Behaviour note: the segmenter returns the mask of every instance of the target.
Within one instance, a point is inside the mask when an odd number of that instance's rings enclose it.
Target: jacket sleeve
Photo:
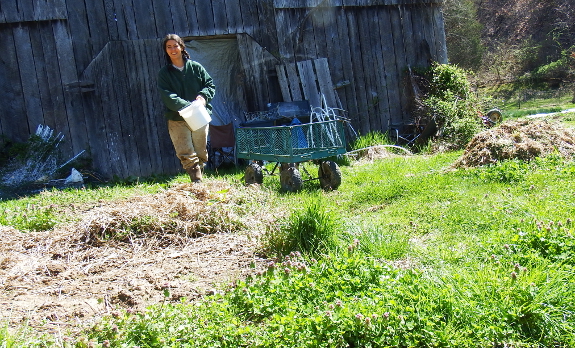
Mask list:
[[[203,88],[197,93],[202,95],[208,104],[211,100],[212,100],[215,95],[215,85],[212,78],[203,66],[200,65],[200,76],[202,77],[203,83]]]
[[[165,105],[168,109],[174,111],[178,111],[192,103],[178,96],[175,92],[171,90],[170,85],[170,81],[165,72],[161,71],[158,75],[158,88],[160,93],[161,99]]]

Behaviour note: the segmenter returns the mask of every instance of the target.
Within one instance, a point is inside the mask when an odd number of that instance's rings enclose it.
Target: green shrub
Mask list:
[[[422,100],[428,117],[434,120],[437,126],[439,139],[447,149],[460,149],[466,146],[471,139],[481,128],[479,114],[481,103],[475,94],[467,77],[468,72],[454,65],[435,63],[426,73],[429,83],[429,92]]]

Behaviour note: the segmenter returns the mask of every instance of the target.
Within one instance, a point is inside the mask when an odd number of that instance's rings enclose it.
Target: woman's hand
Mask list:
[[[204,97],[200,95],[199,94],[196,98],[196,100],[201,101],[205,107],[207,104],[207,103]]]

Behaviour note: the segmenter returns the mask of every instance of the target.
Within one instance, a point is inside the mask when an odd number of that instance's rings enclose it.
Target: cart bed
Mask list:
[[[244,127],[236,129],[236,153],[238,158],[257,160],[263,160],[272,162],[295,163],[329,157],[346,153],[343,121],[337,120],[318,122],[287,126],[263,127]]]

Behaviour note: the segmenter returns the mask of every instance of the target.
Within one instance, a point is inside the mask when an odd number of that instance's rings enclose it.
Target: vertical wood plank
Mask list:
[[[349,49],[352,54],[354,81],[352,88],[355,89],[356,94],[356,98],[355,100],[358,106],[358,120],[360,134],[365,134],[370,131],[369,118],[369,107],[367,102],[368,98],[365,86],[366,77],[364,73],[361,55],[362,49],[360,42],[361,33],[358,31],[359,25],[355,11],[346,12],[347,21],[348,25],[347,26],[349,34]]]
[[[31,40],[28,25],[20,24],[14,28],[14,37],[17,47],[16,52],[19,65],[20,79],[24,96],[25,112],[27,117],[29,129],[33,132],[39,124],[44,124],[44,121],[38,85],[36,82],[37,78],[35,59],[31,44]]]
[[[229,33],[228,20],[226,16],[227,10],[226,12],[227,0],[211,0],[214,19],[214,34],[218,35],[227,34]]]
[[[400,15],[404,46],[406,59],[407,59],[407,64],[413,67],[413,60],[415,56],[415,48],[413,44],[413,39],[414,35],[413,30],[412,15],[411,17],[412,10],[412,6],[399,6],[399,11]]]
[[[130,38],[128,30],[128,24],[131,19],[127,16],[130,14],[126,12],[125,0],[114,0],[113,8],[114,10],[115,21],[117,26],[118,34],[118,40],[126,40]]]
[[[106,16],[106,21],[108,28],[109,36],[110,40],[120,40],[119,35],[116,14],[114,4],[114,0],[104,0],[104,4]]]
[[[297,67],[296,63],[285,63],[285,68],[289,83],[290,93],[292,97],[292,101],[298,101],[303,100],[303,95],[300,84],[300,79],[298,74]]]
[[[90,29],[90,22],[87,16],[90,11],[86,7],[84,1],[75,1],[69,3],[68,10],[68,20],[70,27],[75,29],[72,33],[72,41],[73,45],[70,49],[74,52],[74,56],[79,65],[78,68],[87,66],[91,60],[95,53],[93,41],[97,41],[98,31],[92,33]],[[106,25],[105,21],[100,24]]]
[[[142,102],[143,110],[141,124],[143,129],[140,129],[141,135],[145,136],[148,147],[148,151],[142,157],[148,157],[150,174],[142,173],[145,175],[162,172],[162,161],[163,157],[160,149],[159,128],[164,126],[164,124],[159,125],[156,121],[162,117],[161,108],[161,101],[157,97],[158,93],[156,88],[154,88],[157,84],[157,71],[161,65],[156,57],[158,56],[147,51],[159,51],[157,40],[144,40],[137,43],[136,47],[137,51],[136,55],[142,58],[139,67],[140,71],[139,88],[142,92]]]
[[[132,175],[140,176],[140,167],[139,148],[134,133],[136,131],[134,119],[138,113],[138,107],[132,104],[130,97],[130,74],[133,62],[125,59],[129,53],[129,46],[122,41],[113,43],[114,50],[113,54],[109,57],[115,79],[112,82],[114,86],[115,98],[114,102],[117,107],[117,119],[119,119],[120,128],[118,133],[124,146],[123,150],[126,161],[126,171]]]
[[[381,11],[379,19],[379,37],[381,48],[381,57],[383,61],[383,67],[384,75],[381,77],[386,81],[384,86],[387,94],[388,103],[387,104],[387,114],[385,118],[381,120],[382,129],[388,129],[390,125],[395,125],[396,121],[395,120],[401,112],[399,105],[399,88],[397,76],[397,72],[396,55],[393,37],[391,21],[391,16],[388,8]]]
[[[339,48],[339,55],[341,63],[341,75],[334,75],[337,76],[341,76],[341,81],[349,81],[351,84],[355,80],[352,57],[353,52],[350,50],[349,33],[348,31],[346,9],[342,7],[338,9],[336,14],[337,38],[334,42],[334,46]],[[354,128],[359,128],[359,117],[360,115],[357,102],[357,96],[353,84],[337,90],[339,96],[343,98],[342,107],[348,112],[351,123]]]
[[[435,5],[432,6],[433,14],[433,26],[435,34],[436,50],[436,60],[440,63],[448,63],[448,59],[445,33],[444,20],[442,12],[440,6]]]
[[[185,7],[187,15],[189,26],[189,35],[192,36],[200,36],[201,32],[199,27],[198,16],[197,14],[195,2],[198,1],[203,1],[201,0],[186,0],[185,3]],[[163,35],[159,36],[162,37]]]
[[[328,107],[332,107],[333,108],[338,107],[337,102],[335,97],[335,93],[327,58],[322,58],[314,61],[314,65],[317,77],[319,87],[321,95],[324,97]]]
[[[75,46],[83,41],[91,45],[91,49],[85,50],[90,54],[88,59],[83,58],[79,60],[80,52],[75,51],[76,61],[81,69],[85,69],[95,56],[103,49],[110,39],[109,34],[109,28],[107,24],[106,10],[104,0],[84,0],[85,6],[81,11],[84,11],[87,19],[86,24],[81,22],[84,17],[80,17],[78,21],[71,25],[74,29],[71,33],[73,42]],[[75,29],[79,27],[87,27],[88,29],[89,40],[87,40],[84,32],[77,33]],[[72,6],[79,6],[83,2],[77,1],[79,2],[73,2],[74,5],[68,4],[69,8]],[[77,46],[81,49],[82,46]]]
[[[423,19],[423,24],[425,28],[424,32],[426,40],[429,46],[430,55],[432,60],[437,61],[437,51],[436,47],[435,34],[433,28],[433,14],[430,6],[421,6],[420,9]]]
[[[369,130],[381,129],[381,115],[384,111],[381,108],[382,104],[386,105],[386,99],[378,85],[379,80],[377,78],[380,68],[377,64],[377,59],[376,55],[379,54],[379,50],[374,44],[374,28],[377,28],[377,11],[370,11],[367,9],[362,9],[358,18],[360,22],[359,29],[359,38],[361,46],[360,56],[362,60],[366,93],[367,117],[369,120]]]
[[[121,9],[122,16],[121,16],[124,20],[125,25],[126,29],[126,35],[123,40],[137,40],[139,37],[139,32],[136,26],[136,18],[133,3],[132,5],[132,0],[122,0]]]
[[[184,0],[170,0],[170,4],[169,6],[171,13],[174,30],[174,32],[179,34],[181,36],[187,36],[190,31],[190,27],[188,19],[187,12],[185,7]]]
[[[211,1],[200,1],[196,0],[196,10],[199,32],[200,35],[215,35],[215,26],[213,9]]]
[[[24,112],[25,108],[23,91],[20,79],[19,65],[16,50],[15,34],[14,36],[12,25],[0,26],[0,52],[3,52],[0,56],[0,100],[11,102],[4,102],[0,103],[0,125],[3,134],[13,141],[22,142],[26,140],[30,133],[28,123],[24,120],[26,116]]]
[[[116,84],[108,80],[102,80],[96,79],[96,91],[100,94],[102,109],[102,114],[105,115],[104,120],[106,127],[107,142],[105,149],[109,152],[110,166],[109,172],[120,177],[126,177],[131,174],[128,170],[126,163],[126,153],[124,149],[125,142],[122,136],[121,125],[121,117],[123,116],[117,104],[120,95],[116,88]],[[117,49],[113,42],[110,42],[103,51],[93,69],[93,76],[116,76],[110,57],[118,54]]]
[[[109,44],[107,44],[87,68],[82,76],[82,80],[90,80],[94,81],[95,92],[91,93],[86,93],[82,95],[83,103],[89,111],[87,114],[87,124],[92,161],[95,168],[106,178],[110,178],[114,175],[121,176],[122,173],[117,164],[119,160],[112,154],[112,143],[111,138],[112,130],[108,124],[115,122],[111,118],[108,112],[111,108],[108,95],[111,93],[104,80],[96,78],[99,76],[104,76],[108,71],[108,65],[105,61],[109,50]]]
[[[226,15],[228,27],[230,33],[240,33],[244,32],[244,28],[242,18],[242,13],[240,4],[240,0],[228,0],[225,2],[226,6]]]
[[[126,99],[122,101],[128,107],[127,114],[123,116],[128,122],[124,133],[130,139],[129,143],[132,147],[126,157],[136,157],[133,161],[133,168],[131,172],[135,172],[135,168],[137,168],[138,175],[151,175],[151,160],[150,155],[152,150],[149,146],[150,138],[147,137],[143,127],[146,123],[147,114],[144,109],[143,92],[149,85],[150,79],[146,76],[144,68],[146,57],[139,54],[140,52],[138,48],[140,41],[130,41],[122,45],[125,53],[124,57],[134,57],[132,61],[124,59],[124,64],[123,68],[126,73],[126,89],[125,93]]]
[[[302,88],[304,99],[308,100],[312,107],[320,107],[322,106],[316,81],[313,65],[313,61],[309,60],[301,61],[297,63],[298,70]]]
[[[407,60],[403,38],[402,25],[399,13],[399,9],[396,7],[390,7],[391,26],[393,35],[393,43],[396,60],[396,68],[393,70],[398,87],[398,95],[393,98],[399,102],[399,114],[391,114],[392,122],[401,124],[411,122],[410,117],[405,112],[407,105],[407,93],[405,81],[407,65]]]
[[[393,101],[390,100],[388,90],[388,77],[389,73],[386,69],[384,55],[384,46],[382,45],[383,39],[379,30],[379,24],[382,18],[382,12],[386,12],[387,8],[379,8],[377,12],[374,13],[370,27],[371,27],[371,33],[370,38],[372,41],[371,45],[374,47],[374,56],[376,68],[374,72],[375,88],[377,92],[378,106],[378,113],[374,117],[372,125],[374,130],[385,130],[389,124],[390,114],[390,105]]]
[[[151,0],[132,0],[132,4],[135,18],[135,24],[140,38],[149,38],[158,37],[156,29],[156,17],[153,5]]]
[[[322,23],[324,23],[322,32],[322,36],[317,36],[318,32],[316,30],[316,40],[325,41],[325,46],[320,49],[318,53],[320,57],[329,57],[329,67],[326,59],[325,63],[326,65],[331,77],[328,81],[322,82],[322,74],[318,73],[318,79],[321,88],[324,83],[330,83],[333,90],[333,79],[342,80],[343,73],[342,64],[342,58],[340,52],[340,48],[338,44],[337,22],[337,8],[334,6],[325,6],[318,9],[318,15],[322,15]],[[329,98],[333,99],[328,102],[331,107],[340,107],[336,100],[336,92],[332,90]],[[324,68],[317,65],[323,65],[323,59],[315,61],[316,70]]]
[[[423,32],[424,28],[422,24],[421,11],[415,10],[411,12],[412,33],[411,42],[414,48],[414,57],[412,58],[414,66],[423,68],[428,65],[427,61],[424,47],[425,40]]]
[[[171,33],[175,33],[174,25],[173,25],[171,12],[167,1],[152,1],[153,9],[155,16],[155,21],[158,34],[158,37],[163,37],[167,34]]]
[[[291,24],[288,10],[279,9],[276,13],[276,30],[278,34],[278,48],[280,57],[281,60],[290,61],[295,54],[294,43]]]
[[[17,4],[18,0],[2,0],[1,10],[2,8],[0,20],[2,20],[2,23],[13,23],[22,21],[22,17],[20,13],[17,8]]]
[[[285,65],[277,65],[276,67],[276,71],[278,78],[282,95],[284,101],[288,102],[293,101],[290,90],[289,86],[289,82],[287,78],[286,70],[285,69]]]
[[[258,25],[259,21],[258,16],[256,5],[259,0],[241,0],[241,8],[243,24],[244,32],[254,37],[258,29]]]
[[[50,52],[45,52],[44,45],[49,46],[51,42],[44,43],[42,32],[43,33],[48,31],[51,32],[51,23],[47,21],[40,22],[30,22],[30,34],[31,44],[36,70],[36,77],[35,84],[38,88],[41,106],[41,110],[43,118],[43,124],[55,129],[54,114],[55,105],[54,103],[55,99],[52,95],[48,79],[48,70],[55,70],[52,64],[57,60],[51,60]]]
[[[78,95],[68,90],[64,99],[68,124],[68,128],[60,130],[71,143],[72,153],[78,153],[85,149],[86,141],[87,137],[85,120],[83,111],[81,107],[81,100]],[[61,73],[61,83],[65,86],[79,81],[76,69],[75,57],[69,52],[72,45],[72,40],[65,21],[54,21],[52,27],[54,36],[59,69]]]

